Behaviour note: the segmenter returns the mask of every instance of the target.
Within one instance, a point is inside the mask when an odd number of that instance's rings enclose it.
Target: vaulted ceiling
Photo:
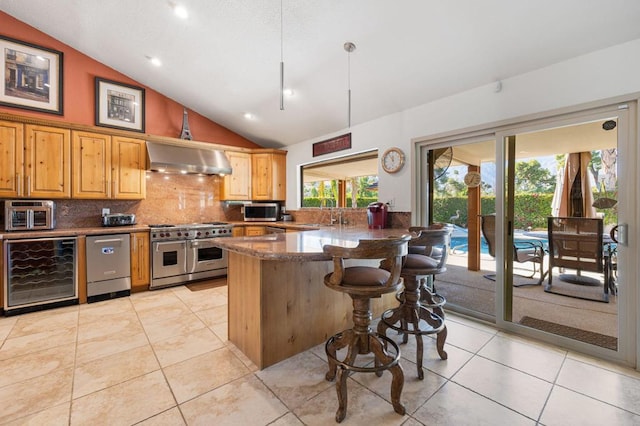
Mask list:
[[[461,0],[447,1],[423,0],[95,0],[0,0],[1,10],[255,142],[265,147],[281,147],[347,128],[347,89],[352,93],[351,126],[556,63],[563,60],[640,38],[640,2],[636,0]],[[280,61],[284,61],[284,86],[293,90],[293,96],[284,98],[284,110],[280,109]],[[189,17],[181,20],[173,13],[177,4],[186,7]],[[356,44],[356,50],[349,55],[342,47],[347,40]],[[148,59],[156,56],[163,65],[154,67]]]

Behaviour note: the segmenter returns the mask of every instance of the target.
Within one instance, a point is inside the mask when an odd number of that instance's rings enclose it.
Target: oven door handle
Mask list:
[[[184,244],[184,241],[172,241],[168,242],[156,242],[152,243],[155,245],[155,251],[158,252],[160,251],[160,247],[170,245],[180,244]]]

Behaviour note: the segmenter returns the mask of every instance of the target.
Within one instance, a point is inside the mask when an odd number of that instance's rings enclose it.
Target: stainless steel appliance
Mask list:
[[[4,200],[0,212],[5,231],[41,230],[54,229],[55,225],[55,202],[48,200]]]
[[[4,309],[5,315],[9,315],[39,310],[78,303],[77,237],[59,237],[57,238],[42,238],[5,240],[3,244],[4,248],[3,270],[4,282]]]
[[[151,250],[152,274],[150,289],[158,288],[181,284],[190,281],[204,279],[226,275],[227,271],[227,254],[225,250],[216,246],[213,238],[232,236],[232,225],[220,222],[213,223],[173,225],[150,225]]]
[[[280,204],[276,203],[249,203],[244,205],[244,221],[276,221],[281,220],[281,213]]]
[[[106,214],[102,216],[102,225],[106,227],[136,225],[136,218],[135,214],[129,213],[117,213],[115,214]]]
[[[87,303],[130,295],[131,286],[130,269],[130,234],[118,234],[91,236],[86,238]]]

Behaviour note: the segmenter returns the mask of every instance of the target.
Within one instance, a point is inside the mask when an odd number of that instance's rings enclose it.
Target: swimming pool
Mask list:
[[[451,253],[458,254],[463,254],[468,252],[468,238],[466,229],[455,226],[451,239]],[[516,234],[517,241],[528,242],[542,242],[545,247],[547,246],[547,240],[533,235],[520,234],[520,235]],[[481,253],[485,254],[489,253],[488,245],[484,237],[481,235]]]

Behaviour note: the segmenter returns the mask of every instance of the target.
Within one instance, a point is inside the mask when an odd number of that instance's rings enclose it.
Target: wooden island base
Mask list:
[[[320,261],[267,260],[231,251],[228,254],[228,337],[260,370],[324,342],[332,335],[352,326],[352,301],[349,296],[326,288],[323,282],[324,276],[331,271],[333,266],[331,261]],[[372,299],[374,318],[378,317],[384,310],[398,305],[394,294],[387,294],[381,299]]]

